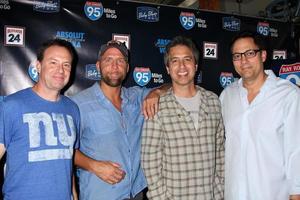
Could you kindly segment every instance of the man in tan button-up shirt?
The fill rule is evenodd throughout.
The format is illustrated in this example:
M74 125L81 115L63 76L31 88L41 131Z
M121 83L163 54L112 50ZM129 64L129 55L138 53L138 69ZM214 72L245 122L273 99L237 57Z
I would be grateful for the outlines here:
M217 95L194 84L194 79L197 67L199 53L192 41L189 39L179 36L174 38L167 46L165 57L165 63L172 80L172 87L165 95L161 96L159 104L159 111L154 117L154 119L147 120L144 124L142 143L142 165L147 179L149 192L147 194L149 200L219 200L224 199L223 195L224 185L224 130L219 101Z

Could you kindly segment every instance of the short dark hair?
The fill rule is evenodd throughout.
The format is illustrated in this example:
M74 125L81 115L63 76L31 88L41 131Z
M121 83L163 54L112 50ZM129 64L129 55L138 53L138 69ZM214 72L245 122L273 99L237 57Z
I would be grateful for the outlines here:
M52 39L48 40L42 44L42 45L39 49L37 53L37 60L41 62L42 61L44 57L44 53L46 50L47 49L52 46L58 46L66 48L69 52L72 58L72 63L73 63L76 52L72 44L69 42L65 40L56 38L54 39Z
M249 31L245 31L241 32L233 38L230 44L230 49L232 53L233 44L234 45L236 41L242 38L252 38L256 46L261 50L265 50L267 49L266 44L264 40L261 35L260 35L257 33Z
M168 65L170 49L175 46L180 45L182 45L188 47L190 49L191 49L193 55L196 62L196 64L198 64L199 58L199 51L196 47L195 43L189 38L182 36L177 36L173 38L171 42L167 44L166 49L166 51L164 55L164 62L167 67Z

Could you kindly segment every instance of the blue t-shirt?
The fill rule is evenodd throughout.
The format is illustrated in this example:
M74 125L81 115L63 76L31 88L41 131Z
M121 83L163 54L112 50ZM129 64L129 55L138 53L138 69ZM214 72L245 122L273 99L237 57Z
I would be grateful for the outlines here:
M77 147L77 134L79 130L80 115L78 108L75 103L65 96L60 96L59 101L55 102L47 101L36 94L31 88L28 88L8 96L0 104L0 143L4 144L7 153L5 178L3 190L5 200L18 200L22 199L29 200L67 200L71 199L72 167L73 149Z

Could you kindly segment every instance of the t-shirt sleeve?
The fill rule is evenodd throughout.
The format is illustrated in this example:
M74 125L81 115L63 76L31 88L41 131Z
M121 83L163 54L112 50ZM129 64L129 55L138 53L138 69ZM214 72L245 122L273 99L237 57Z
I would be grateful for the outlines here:
M10 129L12 126L11 121L12 121L8 113L15 113L9 109L12 107L8 102L3 101L1 102L0 103L0 143L3 144L7 148L8 144L9 146L9 142L11 139L11 133Z
M75 149L79 149L80 139L80 135L81 129L80 125L81 125L80 121L81 121L79 108L78 108L76 104L76 117L75 121L76 125L75 123L76 129L76 138L74 146Z
M0 105L0 143L3 144L4 144L4 108L3 104L4 104L1 100Z

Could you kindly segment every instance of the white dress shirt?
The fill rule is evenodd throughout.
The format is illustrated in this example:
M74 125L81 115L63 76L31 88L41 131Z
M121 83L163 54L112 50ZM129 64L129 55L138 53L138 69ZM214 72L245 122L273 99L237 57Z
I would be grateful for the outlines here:
M259 93L249 105L247 97L247 91L242 85L241 79L228 86L222 93L220 97L225 127L226 140L225 157L225 200L288 200L290 194L300 194L300 92L299 88L286 80L276 77L272 71L266 70L268 76Z

